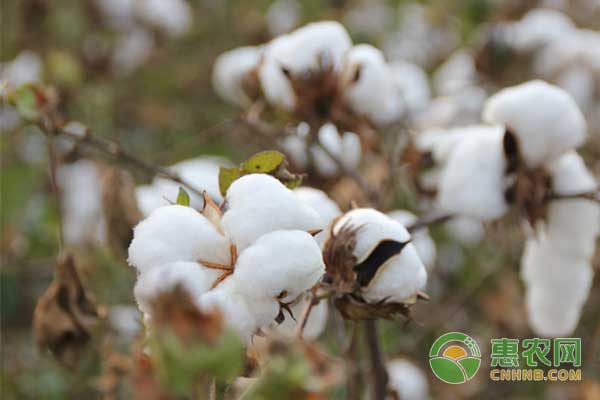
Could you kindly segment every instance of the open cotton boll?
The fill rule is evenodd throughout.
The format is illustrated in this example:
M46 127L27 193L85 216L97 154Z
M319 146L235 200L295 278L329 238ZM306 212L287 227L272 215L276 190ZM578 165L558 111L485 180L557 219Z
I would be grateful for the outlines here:
M566 15L559 11L545 8L538 8L530 11L519 21L506 27L506 33L509 38L510 44L518 50L526 51L535 50L551 42L555 39L567 34L576 28L570 18Z
M62 214L63 232L65 243L73 245L79 245L100 243L105 240L105 224L102 200L102 188L98 183L101 178L97 165L92 161L82 159L73 163L60 165L56 173L57 184L60 189Z
M235 278L239 283L238 287L240 292L250 298L264 298L277 299L283 302L289 302L295 299L303 292L314 286L325 272L321 251L319 247L311 235L302 231L282 230L268 233L260 237L254 243L239 254L234 273Z
M299 21L301 13L301 5L295 0L277 0L270 5L266 14L266 20L269 33L273 36L284 34L290 31L295 27L296 27Z
M23 50L12 61L8 62L0 63L0 81L6 81L15 87L28 83L36 82L41 79L42 69L42 62L37 54L28 50Z
M420 258L429 271L434 267L436 258L436 247L435 243L430 236L428 228L422 228L412 233L412 242L414 245ZM417 216L405 210L397 210L387 213L389 217L399 222L405 226L409 226L413 224L418 220Z
M447 95L435 98L429 103L428 107L418 114L415 119L418 128L424 129L440 127L447 128L479 123L480 119L481 110L487 97L486 91L480 87L474 86L468 86L451 95Z
M303 202L315 210L321 217L325 225L341 214L341 211L338 205L333 200L328 197L326 193L320 190L309 187L300 187L293 190L294 194Z
M307 319L302 334L302 338L306 340L316 340L323 332L327 323L328 311L328 306L326 301L320 301L318 304L313 306ZM273 328L275 332L284 337L290 339L294 339L296 336L296 331L298 327L297 322L293 319L286 315L286 316L283 322ZM310 300L306 295L303 299L290 307L293 314L297 321L302 314Z
M563 199L551 201L548 206L545 228L552 243L563 252L578 257L591 258L594 252L596 239L600 231L600 205L593 201L582 199ZM569 152L547 165L552 177L552 188L554 193L561 195L567 195L594 191L598 186L595 179L587 168L582 158L575 152Z
M462 49L453 53L435 72L433 76L433 84L435 92L439 95L452 95L466 87L473 85L477 80L478 75L473 57L468 51Z
M316 231L324 228L324 224L317 212L297 198L292 191L285 187L280 181L266 174L249 174L238 179L228 188L226 200L228 207L222 218L222 224L225 231L240 252L265 233L283 229L291 229L307 231Z
M483 238L485 234L485 228L481 221L474 218L464 217L455 217L446 222L445 227L446 231L455 239L460 243L468 245L479 243Z
M247 46L234 49L221 54L216 60L213 67L212 83L215 90L218 95L229 103L242 107L246 107L250 105L251 100L243 89L243 77L260 63L261 51L260 47Z
M488 99L484 108L483 117L487 122L504 125L517 137L520 152L525 162L531 167L537 166L581 145L586 139L586 122L576 103L567 92L562 89L539 80L535 80L502 90Z
M343 55L351 46L351 40L345 28L337 22L331 21L323 21L309 24L295 31L277 38L266 45L262 63L259 69L259 76L263 93L270 104L288 110L294 109L295 103L295 95L289 80L282 68L287 69L293 77L312 72L317 72L323 63L338 69Z
M148 23L153 25L162 30L167 34L174 37L180 36L187 32L192 23L192 10L188 3L184 0L146 0L136 2L137 12L141 19Z
M165 264L142 273L139 276L134 289L134 294L139 307L141 311L147 314L151 314L151 309L152 301L162 294L173 290L179 285L188 293L193 301L198 302L201 295L209 291L213 283L219 276L221 271L206 268L195 262L183 261Z
M389 66L394 85L397 88L406 107L410 113L415 113L425 108L429 102L431 97L431 93L427 75L424 70L417 65L401 61L393 61Z
M587 110L593 106L595 95L595 78L594 71L583 65L574 64L561 72L558 77L554 80L556 84L570 94L582 110Z
M497 132L483 135L473 135L463 140L452 153L441 175L438 197L438 202L441 209L447 213L473 217L485 221L496 219L500 217L506 212L508 207L504 195L505 188L504 173L506 166L502 145L502 134Z
M217 310L223 314L226 324L235 331L238 335L246 344L250 343L252 336L264 327L268 326L276 317L279 311L279 306L275 300L267 298L249 299L238 291L238 282L233 274L225 280L217 287L201 296L200 301L200 307L205 311L213 311Z
M128 75L141 66L148 60L154 47L154 40L150 32L144 29L137 28L131 30L119 37L112 55L111 65L116 74L123 76Z
M385 125L400 119L404 113L402 98L399 90L394 84L392 72L385 60L382 52L371 45L362 44L353 47L345 56L341 77L341 85L346 100L351 108L356 112L364 115L377 125Z
M421 369L411 362L405 359L395 359L389 361L386 366L389 378L389 385L391 389L395 391L401 400L425 400L429 398L429 389L426 375Z
M200 157L183 161L168 168L171 172L175 173L184 180L200 190L205 190L210 197L219 205L223 200L219 188L218 178L220 167L229 164L226 160L215 157ZM150 185L144 185L136 188L136 199L141 212L147 217L154 210L159 207L171 204L176 201L179 189L182 185L171 180L163 178L156 177ZM204 206L204 199L198 194L187 190L190 197L190 206L197 209L202 209Z
M319 128L318 139L321 145L338 160L340 161L344 168L351 170L357 168L360 162L362 152L360 138L353 132L345 132L341 137L335 125L328 123ZM337 162L331 158L327 152L318 145L313 145L310 150L313 158L314 164L319 174L325 177L331 177L339 174L339 167Z
M230 248L229 241L201 214L192 208L178 205L169 205L157 209L134 228L134 236L129 248L129 263L142 273L158 266L177 261L186 261L195 262L201 260L226 265L230 264Z
M557 310L545 304L533 304L526 300L526 306L529 324L536 335L547 337L566 337L573 333L577 325L580 316L580 312L574 308L559 313Z

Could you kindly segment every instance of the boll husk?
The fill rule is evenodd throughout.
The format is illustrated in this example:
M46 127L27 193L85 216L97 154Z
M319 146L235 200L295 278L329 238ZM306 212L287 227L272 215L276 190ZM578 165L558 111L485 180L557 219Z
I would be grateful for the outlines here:
M271 105L287 110L292 110L296 104L296 96L288 76L300 77L306 74L321 72L322 68L331 68L335 71L339 68L343 54L351 47L351 40L343 25L333 21L323 21L306 25L288 34L277 37L265 46L262 63L259 68L259 77L262 90L267 100Z
M353 47L344 57L341 79L341 87L348 105L357 113L365 116L376 125L385 125L399 120L404 112L403 102L399 89L395 86L392 72L381 51L370 45L362 44Z
M401 400L425 400L429 398L429 392L427 376L422 370L413 363L405 359L391 359L386 366L389 378L389 386L397 395Z
M436 247L435 243L429 234L429 230L426 228L421 228L411 234L412 236L412 242L414 245L420 258L428 271L432 270L435 264L436 258ZM403 225L407 227L417 222L417 216L406 210L396 210L386 214L391 218L399 222Z
M234 49L221 54L215 61L213 69L212 81L213 87L218 95L229 103L241 107L245 107L249 106L252 100L245 91L244 84L245 77L259 64L262 50L260 47L247 46Z
M342 229L355 229L355 243L352 253L356 267L367 260L383 241L396 243L401 248L399 252L386 259L380 265L375 265L376 271L367 271L373 275L367 282L358 282L363 296L369 302L387 301L400 303L412 301L420 290L424 288L427 278L427 272L415 249L414 245L410 242L411 236L402 224L373 209L354 209L336 220L331 230L332 236L326 240L335 240L335 235L339 234ZM358 271L359 279L362 271Z
M490 123L504 125L517 139L522 158L529 167L535 167L544 162L549 161L579 146L586 140L586 122L576 103L569 94L562 89L539 80L535 80L512 87L504 89L488 99L483 112L483 119Z
M504 194L505 190L504 176L507 163L504 156L502 143L503 135L499 130L485 134L473 135L462 140L450 156L440 178L438 201L440 208L447 213L476 218L485 221L496 219L502 216L508 209Z
M228 161L217 157L200 157L192 159L185 160L169 167L168 170L200 190L205 190L214 201L219 204L223 201L219 188L219 183L218 179L220 167L229 165ZM148 185L141 185L136 188L136 198L141 212L146 216L156 209L163 206L175 203L179 189L182 185L165 178L155 177L153 181ZM190 197L190 206L197 209L202 209L204 206L204 199L199 195L191 191L187 190Z
M226 234L236 245L240 252L264 234L275 230L288 229L293 229L316 232L324 228L323 222L317 212L300 201L294 194L275 178L264 174L252 174L241 177L232 183L227 192L227 210L223 216L222 221L223 228Z

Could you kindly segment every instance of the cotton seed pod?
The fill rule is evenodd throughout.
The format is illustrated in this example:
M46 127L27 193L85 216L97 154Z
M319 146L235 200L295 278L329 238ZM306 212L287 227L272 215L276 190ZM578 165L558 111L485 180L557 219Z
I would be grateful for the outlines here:
M140 310L147 314L151 314L151 304L160 294L174 290L176 286L181 286L189 295L192 300L197 302L201 295L209 291L213 283L220 275L220 271L211 269L203 268L196 262L183 261L179 261L165 264L142 273L139 277L134 288L134 294Z
M258 238L254 243L239 254L234 273L235 277L239 283L238 288L239 292L251 299L262 298L268 298L286 303L295 299L303 292L314 286L325 272L320 248L310 234L300 231L287 230L270 232Z
M185 160L172 166L168 167L168 170L178 175L184 180L200 190L205 190L214 201L219 204L223 201L219 188L218 176L220 167L229 165L227 160L216 157L199 157L193 159ZM152 211L159 207L174 203L177 197L179 189L182 185L168 179L156 177L150 185L137 186L136 191L136 197L140 210L147 217ZM204 206L204 201L201 195L188 191L190 198L190 206L197 209L202 209Z
M508 207L504 197L505 190L504 175L507 164L503 153L502 139L503 135L498 132L491 132L488 134L474 135L463 140L452 153L441 175L438 197L438 201L441 209L448 213L472 217L483 221L492 220L500 217L506 212Z
M535 167L546 161L550 161L564 153L580 146L586 140L586 122L576 103L566 91L540 80L535 80L519 85L504 89L488 99L483 111L483 119L489 123L503 124L517 139L522 158L529 167Z
M388 362L386 366L389 378L389 387L398 394L398 398L404 400L425 400L429 398L429 393L427 376L421 369L411 362L405 359L395 359ZM390 400L394 397L389 397Z
M238 335L246 344L250 343L251 337L260 330L273 322L279 312L280 308L279 304L273 299L264 297L251 299L239 292L239 282L233 274L217 287L201 296L200 301L200 306L203 311L213 311L217 310L221 312L227 325L236 331Z
M596 238L600 232L600 205L593 201L582 199L561 199L552 201L548 205L545 228L551 241L563 253L575 257L590 258L594 255ZM576 152L569 152L548 165L552 178L552 189L555 194L566 195L596 191L597 184L594 178L585 165L583 160Z
M226 265L230 264L230 242L204 216L192 208L178 205L169 205L157 209L134 228L134 237L129 248L129 263L142 273L158 266L178 261L198 262L200 260Z
M262 90L268 102L274 106L288 110L292 110L296 103L296 97L287 75L298 76L318 71L322 67L332 67L334 70L338 68L343 54L351 47L351 40L343 25L333 21L323 21L309 24L295 31L277 38L266 45L262 63L259 69L259 74Z
M238 179L228 188L226 200L228 207L222 218L222 224L225 231L240 252L261 236L266 233L282 229L294 229L315 232L324 228L323 223L317 212L303 203L288 189L278 180L266 174L249 174Z
M231 104L241 107L246 107L250 105L251 99L244 86L245 81L251 72L259 63L262 51L260 47L247 46L234 49L221 54L215 61L213 69L212 81L213 87L219 96Z
M328 241L340 240L338 236L345 230L353 232L351 253L352 269L356 274L356 282L360 288L364 297L367 301L374 302L385 300L392 302L402 302L411 300L425 286L427 278L427 272L415 249L414 245L410 242L411 236L402 224L373 209L355 209L345 214L333 223L330 237L326 239L325 248ZM328 264L328 274L335 273ZM345 242L349 238L341 237Z
M341 76L341 86L346 100L352 109L357 113L365 116L378 125L383 125L391 123L400 119L404 112L402 99L399 92L395 86L392 72L387 64L381 51L370 45L362 44L353 47L345 56Z
M428 228L421 228L412 233L412 242L414 245L420 258L428 271L432 270L435 264L436 258L436 247L435 243L430 236ZM404 226L409 226L413 224L418 220L417 216L405 210L396 210L386 214L391 218L399 222Z

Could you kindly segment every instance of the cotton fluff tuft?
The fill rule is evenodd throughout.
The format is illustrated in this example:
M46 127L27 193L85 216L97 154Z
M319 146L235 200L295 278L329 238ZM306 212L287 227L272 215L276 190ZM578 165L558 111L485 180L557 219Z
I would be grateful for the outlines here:
M581 145L586 139L586 122L576 103L567 92L562 89L539 80L535 80L519 85L504 89L488 99L484 108L483 117L487 122L505 125L507 129L515 135L519 143L519 148L525 162L531 167L537 166Z
M507 34L511 45L518 50L529 51L537 49L570 32L576 28L568 16L558 11L550 9L539 8L528 12L521 20L506 27Z
M242 177L233 182L228 190L226 199L228 207L222 218L222 223L226 233L236 245L239 252L247 247L264 234L275 230L286 229L292 229L310 231L323 229L324 225L318 213L298 199L291 190L287 189L283 184L273 177L263 174L251 174Z
M341 136L336 128L332 123L328 123L319 128L318 139L320 144L342 164L344 168L349 170L356 169L360 163L362 150L361 147L360 138L354 133L350 132L346 132ZM329 156L329 155L320 145L313 145L310 149L317 171L324 177L331 177L339 174L339 167L337 162Z
M294 194L303 202L315 210L321 217L325 225L341 214L341 211L338 205L332 199L328 197L326 193L320 190L309 187L300 187L293 190Z
M338 70L343 55L351 46L351 40L345 28L337 22L331 21L323 21L305 25L293 32L276 38L266 45L262 63L259 69L259 76L263 92L268 102L274 106L289 110L293 109L296 101L295 94L289 81L282 69L286 69L294 76L300 76L307 73L318 72L321 63L325 63Z
M441 175L438 197L438 202L441 209L447 213L473 217L485 221L496 219L500 217L506 212L508 207L504 195L504 172L506 168L506 161L503 153L502 140L503 136L499 131L483 135L474 135L463 140L450 155L448 162Z
M429 234L429 230L426 228L422 228L412 233L412 242L414 245L420 258L428 271L432 270L435 264L436 256L436 247L435 243ZM389 217L399 222L405 226L409 226L413 224L418 220L417 216L406 210L397 210L387 213Z
M200 260L227 265L230 261L229 242L203 215L190 207L175 205L170 205L157 209L134 228L134 236L129 248L129 263L135 267L141 274L155 267L178 261L196 262Z
M430 101L431 95L427 74L417 65L401 61L395 61L389 64L390 71L395 87L399 92L403 102L409 112L414 114L424 109Z
M320 249L310 234L300 231L287 230L270 232L260 237L239 255L234 274L239 283L238 287L240 292L249 298L264 298L278 299L284 302L292 301L304 291L314 286L324 273L324 265Z
M200 157L183 161L168 168L172 172L177 174L184 180L200 190L205 190L210 197L218 204L223 201L219 188L218 178L220 166L229 165L226 160L215 157ZM165 178L156 177L150 185L143 185L136 188L136 199L141 212L147 217L155 209L175 202L179 189L182 185ZM190 199L190 204L193 208L202 209L204 205L204 201L201 196L187 189Z
M385 125L398 120L402 117L404 110L400 89L394 83L394 77L381 51L371 45L361 44L354 47L345 55L341 78L345 99L354 111L364 115L377 125Z
M363 293L366 300L374 302L385 300L402 302L412 297L425 286L427 278L427 272L412 243L408 243L399 254L392 257L383 265L379 269L377 273ZM355 209L345 214L338 220L333 228L333 234L339 233L340 229L347 224L351 227L356 228L360 227L356 235L356 244L353 253L359 263L365 260L382 240L391 240L402 243L410 241L411 236L402 224L373 209Z
M245 92L242 83L243 78L254 68L258 65L261 55L261 48L249 46L234 49L221 54L216 60L213 69L212 83L215 90L219 96L231 104L243 107L249 106L251 100Z
M192 24L192 20L193 12L189 4L184 0L145 0L136 3L138 16L146 22L157 27L169 35L175 37L181 36L188 31Z
M388 362L386 367L389 377L389 385L391 389L395 391L401 400L425 400L429 398L427 376L423 371L410 361L403 359L396 359Z

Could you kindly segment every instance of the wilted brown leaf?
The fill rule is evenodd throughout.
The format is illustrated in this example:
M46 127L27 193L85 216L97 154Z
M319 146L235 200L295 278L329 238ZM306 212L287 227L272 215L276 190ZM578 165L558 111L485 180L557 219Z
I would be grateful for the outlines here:
M76 366L92 337L93 330L99 325L100 315L97 307L91 295L83 285L71 254L58 258L53 282L38 301L33 315L33 332L37 346L41 349L48 349L64 365L70 367Z

